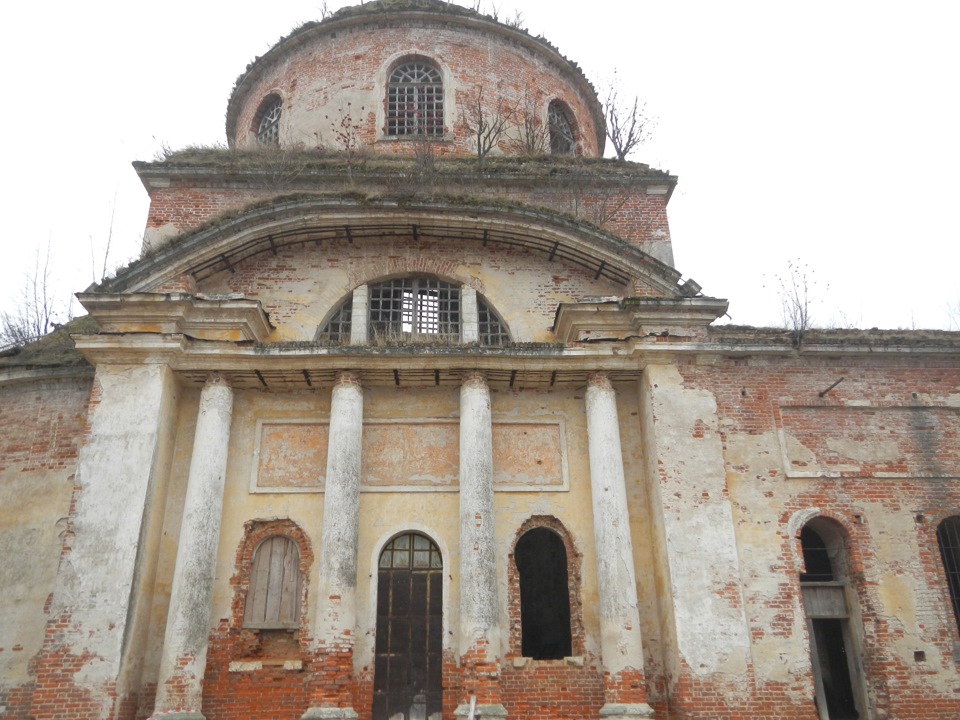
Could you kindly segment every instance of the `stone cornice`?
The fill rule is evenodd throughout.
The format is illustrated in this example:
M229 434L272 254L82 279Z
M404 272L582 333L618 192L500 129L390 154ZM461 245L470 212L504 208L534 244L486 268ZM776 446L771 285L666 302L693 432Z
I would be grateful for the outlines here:
M553 330L558 341L566 343L605 340L621 340L637 337L656 336L664 338L671 336L686 338L704 338L707 326L727 312L728 302L722 299L697 297L699 298L602 298L594 300L587 299L577 303L561 303L558 307Z
M183 293L148 293L114 294L82 293L77 296L82 305L100 325L100 332L105 335L132 334L179 334L199 340L247 341L263 341L273 329L259 301L238 297L215 297L195 296Z

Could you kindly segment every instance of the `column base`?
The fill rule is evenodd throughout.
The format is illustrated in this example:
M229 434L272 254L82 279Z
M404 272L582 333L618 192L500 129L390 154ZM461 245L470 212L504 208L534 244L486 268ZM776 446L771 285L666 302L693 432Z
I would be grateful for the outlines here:
M599 710L599 715L602 720L634 720L637 718L650 718L654 717L654 711L648 704L644 703L618 704L612 703L607 703Z
M313 707L307 710L301 717L301 720L357 720L358 716L356 712L351 708Z
M163 712L156 712L150 716L149 720L206 720L205 716L199 712L191 711L167 711Z
M476 705L474 708L474 718L507 718L507 709L501 704L494 704L492 705ZM455 711L455 716L458 717L468 718L470 713L470 704L460 704Z

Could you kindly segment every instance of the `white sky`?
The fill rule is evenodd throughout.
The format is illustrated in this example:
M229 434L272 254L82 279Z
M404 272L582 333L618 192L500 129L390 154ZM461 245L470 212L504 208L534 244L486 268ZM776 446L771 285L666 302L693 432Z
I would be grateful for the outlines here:
M815 320L820 325L960 328L960 40L960 2L843 0L795 2L595 0L585 4L552 0L501 0L500 18L512 18L518 6L532 35L542 34L597 81L618 72L627 93L640 95L659 122L653 140L631 157L680 176L669 210L677 269L701 283L705 294L729 299L731 320L739 324L779 324L780 314L776 280L791 259L807 267L814 282ZM0 26L0 54L7 87L0 128L4 143L0 195L0 309L10 309L37 250L50 244L52 265L62 297L86 287L94 277L90 254L101 257L115 206L111 266L122 264L137 256L149 201L129 162L153 157L159 148L224 143L224 115L229 91L245 66L298 24L319 17L322 0L189 0L154 3L54 0L10 5Z

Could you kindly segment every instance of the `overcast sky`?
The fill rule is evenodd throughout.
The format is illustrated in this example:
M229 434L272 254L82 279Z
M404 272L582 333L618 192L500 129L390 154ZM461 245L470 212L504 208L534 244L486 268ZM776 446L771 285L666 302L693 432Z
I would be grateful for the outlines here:
M628 94L638 94L658 121L654 138L631 157L680 176L669 210L677 269L701 284L706 295L729 298L732 322L759 325L780 324L777 280L791 260L806 268L813 285L815 320L820 325L904 328L960 325L960 78L960 3L831 0L802 2L592 0L588 3L501 0L500 18L512 18L519 7L527 30L546 37L597 82L617 72ZM4 143L0 201L4 262L0 264L0 309L11 309L24 274L49 244L53 270L62 299L98 278L114 210L110 265L125 263L138 255L148 201L130 161L152 158L160 148L223 143L225 106L236 76L295 26L320 16L322 3L315 0L230 1L174 0L153 4L96 0L83 3L57 1L13 4L0 24L0 51L7 87L0 128ZM330 1L330 10L351 3Z

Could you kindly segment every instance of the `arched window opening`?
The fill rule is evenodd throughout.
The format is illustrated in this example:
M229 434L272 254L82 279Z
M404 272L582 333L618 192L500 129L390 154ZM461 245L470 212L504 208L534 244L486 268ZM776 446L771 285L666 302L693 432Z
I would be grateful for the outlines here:
M810 527L806 525L801 532L801 545L803 553L805 570L800 577L801 582L829 582L835 580L833 569L827 546L822 537Z
M459 339L461 318L460 286L433 278L416 277L393 279L370 286L369 310L370 314L370 328L373 339L394 340L410 339L415 336L429 336L438 338Z
M257 136L257 140L261 145L274 146L279 144L279 123L282 111L282 101L277 95L270 95L264 100L255 116L255 128Z
M373 714L374 720L388 720L399 714L407 720L439 718L442 711L442 596L443 566L439 549L427 536L411 532L396 537L383 549L378 562L377 617L375 656Z
M562 539L553 531L544 527L537 527L526 532L517 543L514 555L519 576L522 638L522 655L539 660L560 659L572 655L572 645L569 590L567 568L567 554Z
M403 63L393 70L388 79L386 118L386 133L390 136L442 136L444 131L444 103L442 79L439 70L428 62L417 60Z
M317 334L317 341L327 344L336 345L348 344L351 336L352 320L352 295L337 309L326 323L322 326Z
M478 311L479 343L486 346L503 346L509 344L510 338L505 326L493 309L488 305L484 299L478 296L477 301Z
M849 591L845 577L847 561L841 533L825 521L815 521L801 529L800 540L805 566L800 578L811 646L811 663L813 667L817 705L821 717L833 720L852 720L862 717L863 693L851 624L852 610L850 604L856 599Z
M343 345L356 342L399 344L420 342L450 344L461 342L500 347L507 345L512 341L507 326L490 304L472 289L430 276L416 276L388 280L358 287L338 305L316 332L315 341L329 345ZM356 305L356 313L364 306L368 317L353 317ZM356 293L365 301L361 305L353 302Z
M548 122L551 154L560 155L573 155L575 146L575 133L568 113L559 101L554 100L548 105Z
M250 580L245 603L243 626L247 628L266 629L295 629L299 627L302 580L299 565L299 551L295 541L285 535L273 535L263 540L255 550L251 567Z
M960 628L960 516L953 516L942 521L937 530L937 539L943 565L947 580L950 597L954 615L958 628Z

